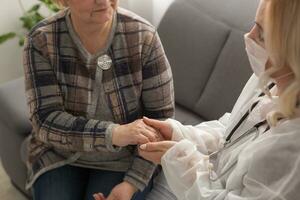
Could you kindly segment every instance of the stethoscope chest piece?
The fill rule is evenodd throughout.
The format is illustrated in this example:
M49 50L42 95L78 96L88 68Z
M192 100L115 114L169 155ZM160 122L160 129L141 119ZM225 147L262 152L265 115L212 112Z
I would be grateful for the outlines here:
M111 68L112 64L112 60L110 56L106 54L101 56L97 59L97 66L103 70L107 70Z

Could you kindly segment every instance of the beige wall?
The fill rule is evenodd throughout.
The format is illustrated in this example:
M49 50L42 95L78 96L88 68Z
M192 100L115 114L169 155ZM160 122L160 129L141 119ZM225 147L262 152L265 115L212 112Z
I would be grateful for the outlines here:
M17 38L0 45L0 84L7 81L18 78L23 75L22 58L22 48L18 44L18 40ZM22 10L17 0L1 0L0 13L0 34L3 34L12 31L22 32L21 24L19 18L22 14ZM25 9L30 8L33 4L38 3L38 0L20 0L23 2ZM41 12L45 15L48 15L49 13L44 7Z
M18 39L15 39L0 45L0 84L17 78L23 76L22 57L22 48L18 44ZM147 19L155 25L157 25L159 21L163 14L163 12L173 0L120 0L120 6L128 8ZM21 25L18 18L22 15L22 11L18 3L18 0L1 0L2 3L0 7L0 35L10 31L21 30ZM21 0L24 4L25 8L29 8L32 4L39 2L36 0ZM43 14L48 14L46 10L44 10Z
M156 26L158 25L164 13L169 6L174 0L128 0L128 5L129 9L134 11L135 12L148 20ZM120 0L121 3L124 0Z
M169 6L174 0L152 0L153 2L153 24L157 26L158 25L166 10Z
M22 75L21 54L21 49L18 45L17 39L13 40L0 45L0 83L16 78ZM21 15L21 10L17 3L17 0L2 0L2 5L0 8L0 34L3 34L7 32L16 30L20 28L20 23L18 19Z

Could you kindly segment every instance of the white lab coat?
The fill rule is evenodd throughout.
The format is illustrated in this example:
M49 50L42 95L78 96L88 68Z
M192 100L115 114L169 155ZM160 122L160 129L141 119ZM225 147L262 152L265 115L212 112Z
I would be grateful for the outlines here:
M258 92L255 88L257 87L257 78L252 76L245 87L234 107L231 114L227 113L219 120L206 122L202 123L197 126L184 126L180 122L173 120L166 120L173 126L173 140L178 141L178 143L166 152L161 161L162 167L168 184L173 192L179 200L198 200L202 199L227 200L242 200L246 199L257 200L281 199L290 200L300 200L300 117L282 122L265 133L266 125L260 127L256 139L254 134L243 138L235 144L219 153L219 157L218 162L212 162L215 160L208 159L208 154L218 150L223 146L225 138L237 123L241 117L249 108L253 102L257 100ZM251 113L244 123L238 128L231 141L233 141L255 124L263 119L268 112L276 107L276 103L265 97L260 102ZM215 182L210 179L210 175L214 177L223 174Z

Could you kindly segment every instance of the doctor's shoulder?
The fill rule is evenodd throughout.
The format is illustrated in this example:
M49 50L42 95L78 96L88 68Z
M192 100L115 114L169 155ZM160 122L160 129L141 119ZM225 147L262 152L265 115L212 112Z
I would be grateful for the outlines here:
M258 183L270 187L271 190L276 189L272 187L283 181L292 182L300 184L300 179L294 173L299 172L300 138L300 118L293 120L288 120L275 127L273 127L267 132L249 145L242 151L239 157L239 162L241 166L245 166L245 175L243 179L246 183Z
M265 170L268 168L272 168L273 169L282 167L281 165L291 166L296 164L300 154L300 118L296 118L294 119L286 120L278 123L275 127L271 127L269 131L261 135L254 141L245 148L240 154L240 158L246 160L249 166L249 170L260 170L258 169Z

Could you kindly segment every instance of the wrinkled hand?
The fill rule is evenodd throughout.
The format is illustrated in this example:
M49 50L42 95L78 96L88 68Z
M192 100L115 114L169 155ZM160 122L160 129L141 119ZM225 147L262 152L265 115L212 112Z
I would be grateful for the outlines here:
M94 199L97 200L131 200L131 199L135 192L137 192L137 188L136 188L131 184L125 181L115 186L108 197L106 199L102 193L98 193L93 195Z
M149 126L150 126L157 130L163 138L165 140L171 140L172 138L172 133L173 131L171 126L168 122L156 120L154 119L150 119L146 117L144 117L143 120L143 122Z
M158 141L162 140L160 135L155 129L150 126L146 125L143 121L143 120L139 119L131 123L123 125L117 126L117 127L113 129L112 138L112 143L117 146L122 147L129 145L145 144L145 143Z
M178 142L172 141L159 141L161 142L156 142L144 144L140 146L139 151L139 155L143 157L143 158L152 162L156 164L160 164L161 163L161 159L165 153L177 143Z
M106 200L106 199L102 193L97 193L93 195L94 199L97 200Z

